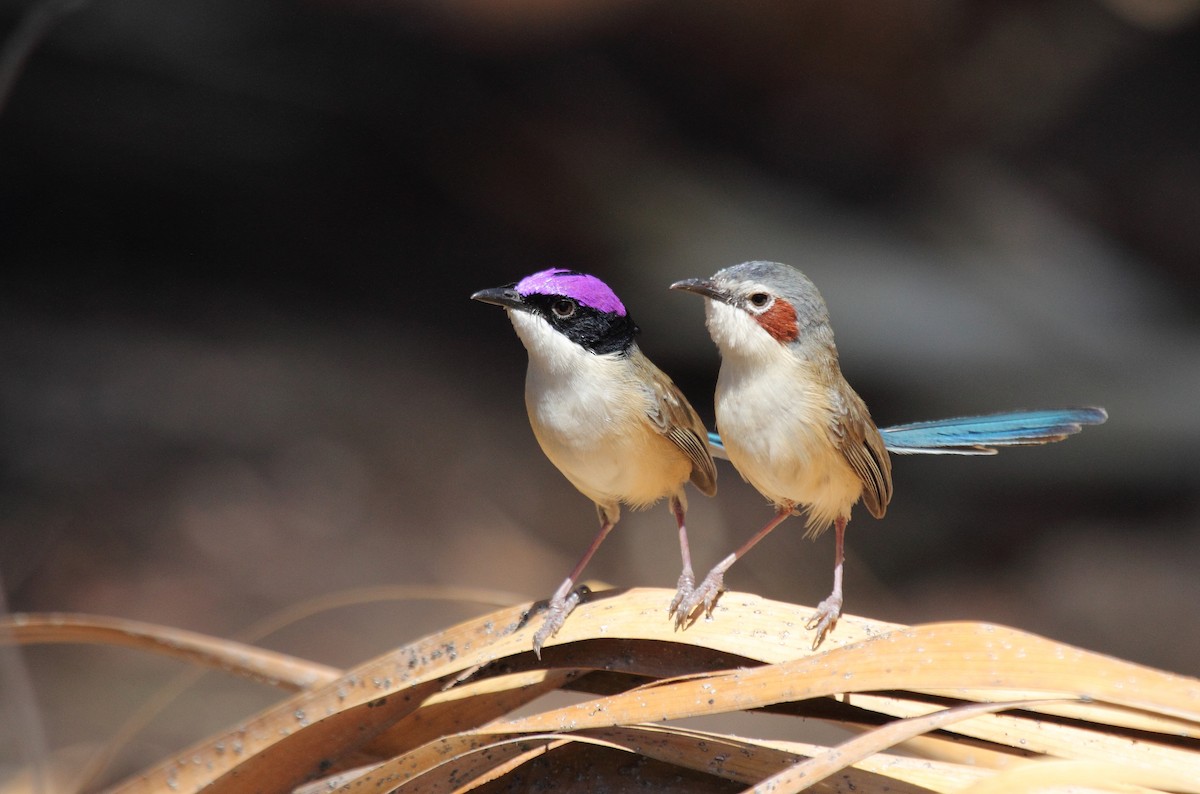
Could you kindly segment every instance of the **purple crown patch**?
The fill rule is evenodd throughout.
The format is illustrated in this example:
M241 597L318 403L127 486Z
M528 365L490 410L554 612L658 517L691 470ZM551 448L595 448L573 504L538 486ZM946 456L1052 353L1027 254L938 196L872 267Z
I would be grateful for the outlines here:
M561 268L551 268L528 276L518 282L515 288L520 295L536 294L557 295L573 298L582 304L603 312L626 316L626 309L613 291L604 282L593 276Z

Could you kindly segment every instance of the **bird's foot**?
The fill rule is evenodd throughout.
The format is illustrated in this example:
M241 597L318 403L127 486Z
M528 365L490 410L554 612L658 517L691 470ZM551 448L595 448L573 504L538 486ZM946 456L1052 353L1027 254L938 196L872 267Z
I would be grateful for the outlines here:
M821 645L827 636L835 627L842 612L843 600L840 594L832 594L822 601L806 625L807 630L815 630L816 634L812 647L814 651Z
M682 572L677 584L677 591L670 604L668 615L669 617L676 616L682 603L689 598L695 589L694 575L691 570L686 570ZM677 626L679 621L677 617Z
M564 599L552 599L547 607L542 625L535 634L533 640L533 650L540 661L541 651L544 644L559 631L569 614L573 611L580 601L580 593L576 591L568 594Z
M676 628L684 628L691 616L697 609L701 609L706 616L710 616L718 598L724 590L723 577L723 570L714 568L699 585L681 598L681 593L677 593L676 597L678 604L673 603Z

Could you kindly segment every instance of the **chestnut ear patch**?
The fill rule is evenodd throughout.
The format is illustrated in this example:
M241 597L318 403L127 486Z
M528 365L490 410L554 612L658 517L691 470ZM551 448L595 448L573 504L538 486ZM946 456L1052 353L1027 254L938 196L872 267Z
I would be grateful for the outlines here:
M781 297L777 297L769 309L754 317L757 321L773 338L782 343L790 342L796 340L798 336L797 315L791 303Z

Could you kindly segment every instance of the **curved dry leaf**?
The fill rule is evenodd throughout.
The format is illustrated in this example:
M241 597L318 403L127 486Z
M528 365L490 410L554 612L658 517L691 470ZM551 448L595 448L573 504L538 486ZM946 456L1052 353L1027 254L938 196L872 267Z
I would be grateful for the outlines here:
M925 692L967 700L995 701L1000 693L1019 691L1046 697L1090 698L1100 703L1098 718L1134 709L1147 726L1166 714L1170 740L1200 734L1200 682L1094 654L1010 629L971 622L902 628L847 616L819 654L810 651L811 636L803 627L811 610L736 593L725 594L712 620L702 620L677 633L665 615L671 592L656 589L597 593L586 598L546 650L542 667L561 659L570 666L539 678L532 674L531 634L539 623L518 606L464 622L371 661L332 682L290 698L237 727L181 753L115 790L159 793L212 786L212 791L282 791L352 762L361 751L380 754L412 747L413 741L446 731L458 730L395 758L408 775L429 772L461 752L484 758L479 748L528 736L572 732L615 745L617 733L635 724L785 704L844 693L891 692L892 703L875 694L850 695L851 703L877 697L879 713L932 709ZM477 726L530 696L566 683L577 668L601 668L652 676L692 674L498 724ZM1035 722L1027 716L975 717L950 728L965 735L985 732L990 742L1022 744ZM1168 752L1165 773L1200 777L1200 755L1184 743ZM696 675L695 658L722 659L727 655L770 665ZM685 733L673 729L668 740L680 769L712 761L692 750ZM522 763L511 755L478 774L501 775ZM1061 738L1038 746L1049 752L1065 752ZM1150 757L1145 750L1124 747L1133 761ZM1042 736L1057 736L1065 726L1054 722ZM640 679L628 676L610 682L625 687ZM1141 736L1145 747L1161 748L1150 736ZM422 731L405 738L405 723ZM455 702L463 705L462 714L450 713ZM457 682L463 691L441 691Z
M9 636L21 645L44 644L96 644L114 647L125 647L171 657L286 689L301 690L334 680L343 673L339 669L238 642L165 626L124 619L72 613L17 613L0 619L0 641Z
M683 766L740 783L749 784L787 768L803 758L791 752L757 744L753 741L683 728L671 725L624 725L598 729L588 729L572 735L583 735L602 738L636 753L679 766Z
M470 620L372 660L323 686L299 694L263 712L237 728L201 742L155 768L112 789L117 792L170 791L209 786L265 751L273 750L273 771L282 782L294 779L284 772L285 758L298 763L294 780L301 781L314 774L302 757L277 751L281 746L301 743L300 737L315 732L323 737L321 762L327 766L339 762L416 708L416 704L400 713L361 710L366 703L398 696L422 701L463 672L507 657L529 653L537 618L529 619L526 608L513 607ZM607 634L609 620L619 636L640 636L669 642L675 633L663 610L665 589L593 594L582 602L560 635L584 639ZM777 657L801 651L804 636L792 635L787 627L769 634L760 625L799 622L801 609L748 597L758 605L744 625L753 627L757 646ZM742 649L724 633L706 627L688 631L690 645L708 641L733 653ZM350 709L359 715L347 721L356 728L352 736L340 735L341 725L327 737L319 722L341 716ZM871 622L848 619L851 635L855 626Z
M634 791L644 794L659 792L666 794L729 794L732 786L728 781L663 763L597 742L574 741L567 739L550 746L544 751L532 753L521 759L521 763L506 769L497 767L498 778L492 782L481 778L473 781L471 791L502 792L542 791L587 794L598 791Z
M1028 762L981 780L965 790L962 794L1008 794L1015 791L1035 791L1057 787L1086 788L1099 791L1135 792L1153 792L1157 794L1165 790L1182 794L1200 794L1200 778L1184 778L1158 770L1121 763L1094 761L1039 760Z
M1162 714L1109 706L1096 702L1056 701L1039 708L1039 713L1102 724L1107 726L1127 728L1136 731L1144 731L1183 736L1195 735L1197 730L1196 722ZM991 699L1015 700L1036 699L1044 693L1025 690L1011 690L995 689L988 692ZM957 699L963 697L963 690L947 690L929 689L926 694ZM1094 658L1101 660L1112 658L1097 654Z
M775 663L818 654L890 632L904 626L845 614L839 620L837 629L816 653L811 649L812 633L805 628L814 608L768 600L752 594L730 591L723 593L710 617L695 619L684 630L676 630L666 611L675 592L659 588L635 588L628 590L593 593L583 600L560 631L546 644L546 649L587 639L617 637L628 640L653 640L699 646L768 663Z
M1030 753L1018 753L1004 746L987 746L982 742L970 739L957 733L946 732L931 735L917 736L894 748L924 759L982 770L997 770L1006 768L1034 756Z
M809 788L877 753L898 745L910 738L928 733L971 718L1004 710L1035 707L1044 701L1007 701L998 703L972 703L940 710L932 714L900 720L880 727L827 750L759 782L748 791L757 794L792 794Z
M790 754L769 749L757 755L748 744L690 735L681 730L648 726L620 726L565 734L515 734L490 732L485 729L438 740L395 760L393 768L415 777L444 766L448 761L470 754L477 755L492 747L507 746L529 738L543 741L549 738L594 742L697 771L733 780L749 782L784 767L796 759Z
M584 731L574 735L594 736L624 747L637 754L748 785L785 770L828 748L810 745L801 753L750 740L669 726L636 725ZM889 792L899 794L912 790L926 791L924 787L889 773L879 767L864 769L846 769L836 785L826 785L821 781L810 781L813 791Z
M363 748L363 753L374 759L390 758L407 752L439 737L462 733L505 715L547 693L559 689L578 672L571 670L535 670L527 672L472 682L439 693L429 698L420 708L398 722Z
M450 742L445 744L439 760L435 763L415 767L411 755L401 756L386 762L339 791L369 790L381 794L404 792L408 794L430 794L434 792L469 791L475 781L480 783L494 779L493 772L506 772L521 763L567 741L571 737L550 734L501 738L482 744L463 742L454 750L449 749Z
M859 760L856 768L917 787L923 791L930 791L942 794L959 793L971 783L995 773L989 768L976 766L970 763L953 763L931 760L922 756L910 757L881 752ZM799 742L769 740L761 743L787 751L801 757L812 757L829 749L825 746Z
M375 790L409 794L430 794L447 791L467 792L557 748L574 743L621 750L630 754L665 762L671 768L682 768L730 780L732 770L713 758L714 748L704 747L708 739L677 735L669 730L654 732L638 730L641 726L565 734L542 734L496 737L496 741L480 745L474 742L475 737L455 737L455 742L462 742L464 750L417 774L400 785L389 787L391 780L374 777ZM857 790L865 794L888 790L875 785L864 775L854 780ZM398 760L393 772L404 769L410 759ZM892 785L889 790L895 794L904 794L903 790ZM815 791L836 791L832 788L818 787ZM647 782L639 776L639 791ZM697 762L697 756L706 759L703 763Z
M284 791L339 763L412 712L463 670L518 652L518 642L527 648L532 633L523 629L522 609L511 608L458 625L379 657L318 688L298 694L246 721L236 728L199 743L154 768L115 787L113 792L165 792L214 786L213 790L245 790L236 776L250 774L254 780L266 780L264 791ZM319 748L313 757L306 757L303 750L310 745ZM257 759L269 755L272 761L264 767Z
M1114 732L1107 726L1086 716L1088 707L1095 707L1099 716L1111 714L1115 709L1081 701L1071 710L1076 721L1069 724L1039 718L1034 714L999 714L956 727L955 732L961 735L1015 748L1023 753L1102 761L1118 758L1138 759L1142 763L1174 767L1186 766L1196 762L1195 752L1167 744L1148 742L1144 734L1127 735ZM858 705L901 718L909 718L939 711L941 707L930 703L893 697L858 694L853 697ZM1039 713L1056 713L1060 710L1053 707L1062 701L1042 701L1041 705L1026 710ZM1181 734L1166 733L1167 738Z
M1129 708L1163 712L1200 725L1200 681L1115 660L1004 627L974 623L922 625L892 632L868 641L780 664L716 674L704 678L662 683L623 694L575 705L505 724L502 729L529 731L564 730L671 719L761 707L777 703L851 692L900 689L919 690L950 690L1026 689L1047 695L1099 700Z

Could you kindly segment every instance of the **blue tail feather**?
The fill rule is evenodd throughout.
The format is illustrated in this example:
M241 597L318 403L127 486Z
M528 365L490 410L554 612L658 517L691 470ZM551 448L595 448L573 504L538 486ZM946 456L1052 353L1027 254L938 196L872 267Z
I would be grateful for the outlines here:
M1101 408L1075 408L1069 409L1023 411L913 423L881 429L881 434L889 451L900 454L995 454L995 447L1044 444L1059 441L1082 430L1083 426L1104 423L1108 414Z
M1084 426L1102 424L1108 417L1103 408L1086 407L1082 408L1003 412L996 414L927 421L882 428L880 433L888 450L895 454L939 454L988 455L997 453L997 447L1045 444L1062 440L1081 431ZM728 459L718 434L709 432L708 439L713 456Z

